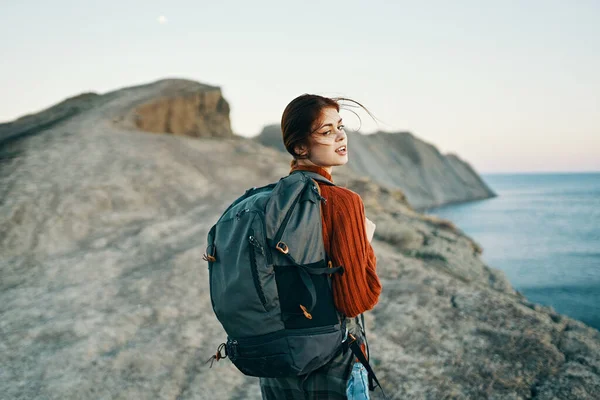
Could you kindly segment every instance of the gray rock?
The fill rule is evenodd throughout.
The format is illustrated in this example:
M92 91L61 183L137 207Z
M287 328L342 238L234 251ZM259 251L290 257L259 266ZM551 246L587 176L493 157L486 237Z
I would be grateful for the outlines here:
M161 96L168 81L103 94L95 105L34 134L2 143L0 153L13 155L2 159L0 181L0 397L8 399L151 399L259 399L258 379L242 375L225 359L210 368L205 363L226 336L210 307L207 266L202 260L207 231L227 205L249 187L265 185L288 173L289 156L244 138L191 137L149 134L127 124L127 115L139 105ZM334 170L334 181L363 195L367 214L377 225L374 245L384 289L378 305L365 315L373 364L390 399L594 399L600 392L600 332L547 308L532 303L512 289L503 274L480 261L481 247L448 221L423 215L413 210L400 190L385 187L350 170Z

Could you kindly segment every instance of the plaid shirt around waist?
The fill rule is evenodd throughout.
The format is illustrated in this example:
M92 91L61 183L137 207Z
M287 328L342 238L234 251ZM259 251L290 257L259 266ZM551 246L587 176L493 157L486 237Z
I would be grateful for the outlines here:
M341 343L337 353L330 362L318 369L306 375L280 378L260 378L260 383L262 398L266 400L310 400L314 399L329 400L347 399L346 394L347 384L351 374L355 359L351 350L343 347ZM346 319L348 332L353 334L357 339L359 343L364 343L364 337L360 328L354 319Z

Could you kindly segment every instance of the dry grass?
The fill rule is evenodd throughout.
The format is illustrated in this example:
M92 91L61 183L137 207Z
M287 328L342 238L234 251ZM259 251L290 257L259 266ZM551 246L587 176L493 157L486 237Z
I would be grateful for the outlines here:
M416 230L409 226L401 224L395 220L391 219L384 220L378 220L376 223L375 238L388 243L401 249L405 249L419 247L422 245L423 238Z
M460 232L453 222L449 220L444 219L434 215L425 214L420 215L420 219L442 229L446 229L454 232L455 233L459 234Z

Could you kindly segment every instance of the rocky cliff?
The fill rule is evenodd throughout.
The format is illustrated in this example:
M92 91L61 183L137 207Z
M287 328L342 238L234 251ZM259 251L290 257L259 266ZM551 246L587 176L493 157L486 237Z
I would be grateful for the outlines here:
M6 143L10 140L12 140L35 134L43 130L46 130L57 124L93 107L99 103L99 95L95 93L83 93L63 101L40 112L23 116L12 122L0 124L0 143Z
M166 87L181 87L183 81L163 81L97 96L92 106L45 126L46 118L38 114L40 125L30 124L31 134L1 143L0 197L0 399L79 399L84 398L149 399L260 399L257 379L242 375L225 359L210 368L204 363L226 337L210 307L207 264L202 261L207 231L227 205L249 187L273 182L288 172L289 156L242 137L216 138L208 131L205 137L147 134L126 118L141 105L162 97ZM378 225L373 243L384 288L379 304L366 315L373 363L390 399L594 399L600 392L600 332L531 302L512 289L503 274L480 261L481 247L451 223L413 211L402 192L347 170L334 170L334 181L362 194L367 214Z
M447 204L490 198L496 195L479 176L469 164L453 154L442 155L434 146L419 139L408 132L387 133L383 132L367 135L349 131L348 136L350 161L347 166L358 174L371 178L382 185L402 189L412 207L420 210ZM280 128L276 125L269 125L254 139L261 144L285 151L282 141Z
M229 114L230 110L229 105L222 95L220 88L184 80L171 80L166 82L161 92L158 96L153 93L149 98L145 99L129 111L125 117L126 121L134 124L136 128L142 131L199 137L232 137L233 135L230 125Z

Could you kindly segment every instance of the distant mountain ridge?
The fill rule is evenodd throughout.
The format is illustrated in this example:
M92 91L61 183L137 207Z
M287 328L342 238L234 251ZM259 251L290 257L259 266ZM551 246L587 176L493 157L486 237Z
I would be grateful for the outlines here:
M349 162L346 166L358 174L368 177L381 184L402 190L413 207L420 210L447 204L490 198L496 195L469 164L454 154L442 155L436 147L417 138L409 132L386 133L382 132L366 135L349 131L348 136ZM264 145L270 146L287 153L282 141L280 128L276 125L268 125L253 139Z

